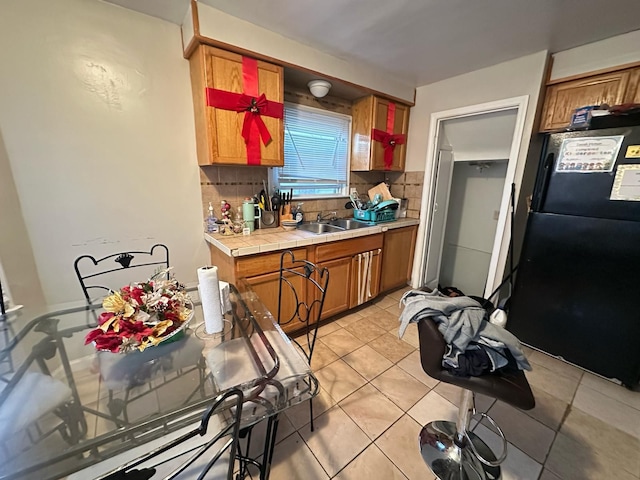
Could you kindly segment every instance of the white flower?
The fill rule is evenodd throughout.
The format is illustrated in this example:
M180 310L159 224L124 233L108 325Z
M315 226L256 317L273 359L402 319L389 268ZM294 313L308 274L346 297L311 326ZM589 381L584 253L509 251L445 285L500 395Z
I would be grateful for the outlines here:
M148 322L151 316L147 313L141 310L140 310L135 314L134 319L136 321L140 321L144 323Z

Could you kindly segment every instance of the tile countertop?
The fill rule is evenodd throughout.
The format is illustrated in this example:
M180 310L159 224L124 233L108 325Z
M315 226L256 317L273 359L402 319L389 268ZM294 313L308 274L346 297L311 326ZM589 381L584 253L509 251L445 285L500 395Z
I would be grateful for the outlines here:
M291 230L287 231L282 228L256 230L247 236L237 234L229 236L218 234L204 234L206 241L227 255L234 257L305 246L313 244L318 244L384 232L388 230L410 226L419 224L419 220L412 218L404 218L391 222L383 223L374 226L324 234L314 234L310 232L299 230Z

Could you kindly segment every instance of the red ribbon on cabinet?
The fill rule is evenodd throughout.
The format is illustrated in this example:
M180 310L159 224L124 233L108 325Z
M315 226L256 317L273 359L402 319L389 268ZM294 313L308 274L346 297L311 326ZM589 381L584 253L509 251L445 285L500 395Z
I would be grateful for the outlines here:
M393 163L393 158L395 146L406 142L406 134L394 134L393 131L395 120L395 112L396 106L394 102L389 102L388 106L386 132L378 129L372 129L372 137L374 141L381 142L384 149L384 161L385 169L389 170Z
M242 56L243 93L230 92L211 88L206 88L207 105L212 107L245 113L242 130L242 137L244 138L247 150L247 165L261 165L260 138L265 146L269 144L272 138L261 117L266 116L279 119L283 118L283 103L267 100L265 94L258 94L258 73L257 60Z

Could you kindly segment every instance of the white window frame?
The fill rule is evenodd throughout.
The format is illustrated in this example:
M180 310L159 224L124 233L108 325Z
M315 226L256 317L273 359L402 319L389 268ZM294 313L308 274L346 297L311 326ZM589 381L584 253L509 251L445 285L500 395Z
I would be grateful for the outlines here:
M351 143L352 137L352 117L347 115L314 107L288 102L284 102L287 107L292 107L297 109L311 111L321 113L330 116L339 117L348 120L348 125L347 146L347 155L345 168L346 170L346 181L341 192L330 194L296 194L294 186L294 198L302 200L306 199L311 200L327 198L340 198L349 196L350 180ZM278 179L278 169L283 167L274 167L269 169L269 177L270 189L281 189L288 192L289 187L281 188ZM287 135L286 128L286 114L285 117L285 136ZM285 157L285 164L287 160Z

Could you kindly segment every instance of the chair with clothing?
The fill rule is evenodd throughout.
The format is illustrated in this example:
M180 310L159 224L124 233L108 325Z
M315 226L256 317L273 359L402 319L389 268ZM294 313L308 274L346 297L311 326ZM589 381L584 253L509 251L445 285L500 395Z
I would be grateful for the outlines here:
M296 260L293 251L287 250L282 253L280 263L278 297L278 306L277 321L279 325L288 327L292 330L302 331L302 340L297 340L301 337L291 338L304 355L310 366L314 350L318 327L321 317L329 281L329 269L320 267L306 260ZM310 413L311 431L314 431L312 399L309 401Z
M417 322L419 338L421 364L424 371L433 378L462 388L457 422L438 420L429 423L422 428L418 439L424 461L440 480L483 480L500 478L500 465L506 457L507 442L502 431L487 414L478 414L491 423L502 439L503 451L499 458L476 434L470 431L470 421L475 414L475 393L489 396L523 410L534 409L535 401L531 389L522 369L531 369L516 338L506 330L486 322L486 311L474 300L467 297L443 298L436 292L430 293L411 291L402 298L405 308L401 315L401 335L409 322ZM492 357L496 339L502 339L506 348L497 357L503 356L508 360L504 366ZM472 360L484 341L488 345L485 365ZM469 346L464 352L457 351L454 364L453 355L461 342ZM459 368L464 364L467 371L462 373ZM472 342L479 337L480 342Z
M236 466L236 454L238 447L240 424L244 399L242 391L238 389L232 389L215 398L214 402L204 413L196 428L188 427L173 435L171 440L159 439L150 444L143 444L136 450L154 449L99 477L102 480L142 480L159 478L170 479L232 479Z
M74 260L74 268L86 300L91 301L90 292L101 297L106 295L112 290L116 291L123 286L133 281L141 281L150 278L158 270L169 269L169 251L166 245L160 244L155 244L147 251L129 251L119 252L97 259L90 255L83 255ZM133 278L128 270L136 270L137 277Z

